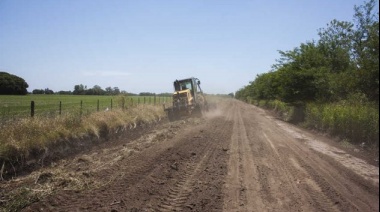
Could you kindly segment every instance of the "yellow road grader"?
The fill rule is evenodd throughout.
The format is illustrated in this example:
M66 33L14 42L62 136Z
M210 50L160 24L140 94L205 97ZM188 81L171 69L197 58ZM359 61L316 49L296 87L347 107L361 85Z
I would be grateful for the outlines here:
M172 106L164 109L168 115L170 121L176 120L182 117L191 116L202 116L202 113L208 110L208 105L204 94L200 86L200 80L196 78L193 77L185 79L179 80L175 80L173 84L174 84L174 92L172 98Z

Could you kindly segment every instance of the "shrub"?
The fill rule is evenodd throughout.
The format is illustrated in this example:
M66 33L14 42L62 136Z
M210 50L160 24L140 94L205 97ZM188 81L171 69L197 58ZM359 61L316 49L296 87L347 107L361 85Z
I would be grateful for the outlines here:
M305 122L306 126L331 133L332 134L347 139L354 143L363 143L379 146L379 111L377 106L369 103L361 104L355 103L348 101L342 101L337 103L322 104L311 103L306 105L306 118Z
M285 121L297 123L302 123L302 126L319 130L320 131L327 132L332 135L340 137L349 141L352 143L362 144L364 143L368 146L379 146L379 109L377 104L368 102L364 95L358 94L353 94L346 100L334 103L308 103L304 106L293 106L277 100L267 100L253 101L257 106L273 110Z

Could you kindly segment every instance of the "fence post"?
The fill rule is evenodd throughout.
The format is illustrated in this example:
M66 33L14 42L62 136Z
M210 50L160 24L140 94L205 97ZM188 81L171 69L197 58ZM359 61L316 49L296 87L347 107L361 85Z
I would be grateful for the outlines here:
M34 117L35 109L35 102L33 101L31 101L31 117Z
M97 112L99 112L99 98L97 101Z
M156 104L156 95L154 95L154 107Z
M59 115L61 115L62 108L62 104L60 100L59 105Z
M133 103L133 98L131 96L131 106L132 108L134 104Z
M146 97L144 95L144 106L146 103Z
M83 100L81 100L80 103L80 116L82 116L83 104Z
M111 111L113 107L113 103L111 98Z

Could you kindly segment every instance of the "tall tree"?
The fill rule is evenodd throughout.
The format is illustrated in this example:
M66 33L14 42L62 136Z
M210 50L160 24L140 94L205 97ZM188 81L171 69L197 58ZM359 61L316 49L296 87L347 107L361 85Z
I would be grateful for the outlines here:
M27 88L29 87L28 85L23 78L21 78L15 75L10 74L6 72L0 72L0 95L26 95L27 93Z
M75 85L74 88L73 94L76 95L83 95L85 94L85 90L86 90L84 85L82 84L78 85Z
M318 44L323 54L325 60L328 66L329 71L333 73L339 73L349 71L352 66L351 60L354 56L352 39L353 37L353 23L344 21L339 21L335 19L329 23L326 28L319 30L320 39Z
M374 10L376 7L376 0L371 0L363 5L359 6L355 6L355 10L354 21L356 28L353 38L354 43L353 46L358 70L356 73L356 77L358 80L358 85L359 89L371 99L374 100L379 101L379 13Z

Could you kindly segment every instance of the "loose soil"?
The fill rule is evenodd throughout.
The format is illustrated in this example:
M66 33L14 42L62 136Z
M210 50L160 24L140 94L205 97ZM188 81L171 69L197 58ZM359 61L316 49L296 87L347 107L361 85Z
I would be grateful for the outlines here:
M40 211L212 211L379 211L379 167L353 155L336 145L332 145L329 138L304 130L276 119L260 108L233 100L221 102L215 110L209 112L202 118L189 118L173 122L162 121L154 127L139 128L139 136L129 136L127 131L120 137L96 146L83 153L71 156L55 162L48 166L37 170L25 176L2 182L0 188L0 206L7 210Z

